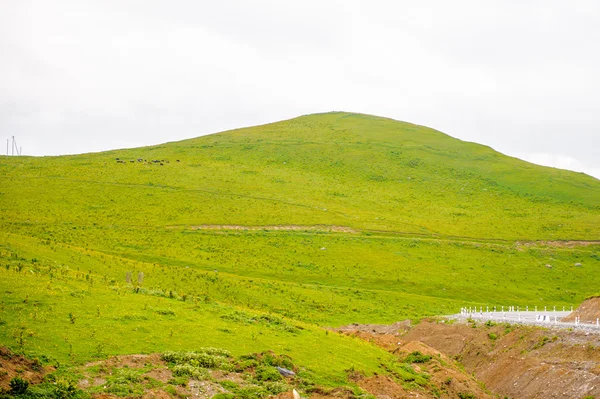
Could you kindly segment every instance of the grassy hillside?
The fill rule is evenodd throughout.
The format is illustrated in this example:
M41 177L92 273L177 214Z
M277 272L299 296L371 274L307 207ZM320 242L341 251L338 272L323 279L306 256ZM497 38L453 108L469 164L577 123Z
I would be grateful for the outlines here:
M74 363L111 354L173 350L204 346L219 346L238 354L269 349L288 354L332 384L344 380L344 370L354 367L375 373L386 354L368 345L320 329L355 322L386 322L455 312L464 305L571 305L596 292L600 281L600 245L565 244L565 240L600 241L600 181L583 174L538 166L502 155L487 147L460 141L432 129L388 119L348 113L327 113L150 147L62 157L0 157L0 288L2 295L0 343ZM327 368L317 360L322 353L331 353ZM115 333L130 339L114 340Z
M233 131L153 147L65 157L4 159L1 166L5 207L2 223L71 223L79 225L142 225L149 226L217 224L264 225L292 224L303 225L320 224L433 235L509 239L587 239L600 237L600 181L583 174L533 165L498 153L487 147L457 140L434 130L393 120L353 114L332 113L302 117L278 123ZM163 165L128 161L140 159L167 160ZM115 158L124 159L127 163L116 163Z

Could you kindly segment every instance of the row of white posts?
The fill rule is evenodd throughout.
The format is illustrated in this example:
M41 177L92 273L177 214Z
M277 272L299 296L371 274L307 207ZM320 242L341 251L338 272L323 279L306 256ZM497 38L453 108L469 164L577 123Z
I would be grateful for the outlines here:
M481 305L478 312L476 305L475 307L465 307L461 308L461 314L468 314L483 313L483 308ZM507 306L507 312L515 312L524 311L528 312L530 307L526 306L524 310L518 306ZM485 312L488 313L490 312L489 306L486 306ZM505 312L505 306L501 306L501 312ZM494 306L492 312L497 312L497 308L498 307ZM533 311L537 312L538 310L536 305ZM544 306L544 312L547 312L547 306ZM561 311L567 311L564 305ZM553 312L556 312L556 306L553 307ZM570 309L571 313L573 310L573 306L571 306Z
M461 315L463 316L485 318L483 307L481 305L479 308L475 307L465 307L461 308ZM504 321L506 318L506 312L518 312L518 322L522 321L521 314L520 312L524 311L529 312L529 308L527 305L524 310L518 306L507 306L505 312L505 306L502 306L500 312ZM558 324L558 316L554 315L552 321L552 315L536 314L536 323L551 323ZM585 326L590 327L594 326L600 329L600 318L597 318L595 324L581 324L580 316L576 316L573 324L576 326ZM490 306L486 306L485 311L489 319L495 319L494 314L499 310L495 305L490 313ZM544 312L548 312L547 306L544 306ZM562 310L564 312L568 310L563 305ZM534 312L538 311L537 306L534 306ZM573 306L571 306L569 311L573 312ZM556 312L556 306L553 307L553 312Z

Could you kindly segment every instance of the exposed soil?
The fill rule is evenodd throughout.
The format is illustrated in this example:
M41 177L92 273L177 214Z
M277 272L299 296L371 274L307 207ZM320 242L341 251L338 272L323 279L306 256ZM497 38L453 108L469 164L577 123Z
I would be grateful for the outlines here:
M99 365L109 368L109 367L120 368L126 367L131 368L136 368L138 369L150 364L156 364L165 366L165 363L161 359L159 354L154 354L146 355L139 354L135 355L130 355L116 356L112 357L107 360L98 361L89 363L84 366L87 368Z
M411 329L411 321L406 319L406 321L398 322L391 325L365 324L357 324L357 323L335 329L337 331L345 333L355 333L360 332L381 334L398 335Z
M570 240L568 241L541 241L521 242L517 242L516 245L531 246L544 246L564 248L571 248L581 246L600 245L600 241L584 241Z
M600 318L600 297L596 296L595 297L591 297L585 300L579 307L566 317L560 321L567 322L575 322L575 318L578 316L580 318L580 322L585 323L596 323L597 319Z
M297 225L275 225L255 226L233 225L198 225L189 227L193 230L246 230L250 231L259 230L292 231L321 231L334 232L355 233L359 233L359 230L344 226L322 225L313 225L309 226Z
M37 361L25 358L22 356L13 354L9 349L0 346L0 390L4 390L8 391L10 388L10 380L18 376L32 384L39 384L47 373L54 371L54 368L49 366L43 366Z
M437 321L423 321L406 332L399 331L395 333L369 333L362 331L352 333L364 339L370 340L397 354L415 345L425 354L426 348L419 346L423 344L438 351L450 359L457 359L463 364L466 372L471 373L494 393L513 398L561 398L568 399L600 396L600 351L595 348L600 347L600 336L581 331L553 330L521 326L450 323ZM436 381L435 372L431 380Z
M484 399L493 398L473 376L467 373L457 361L434 348L419 341L407 341L400 337L409 331L406 322L393 324L397 327L391 331L386 328L380 328L378 332L372 332L372 328L359 325L359 331L348 331L349 326L343 327L340 331L378 344L396 355L401 361L405 362L408 355L415 352L432 357L428 361L421 363L413 363L412 366L417 372L429 374L429 387L419 388L408 385L404 386L387 376L380 375L368 378L357 378L356 381L360 387L378 398L450 398L467 397Z

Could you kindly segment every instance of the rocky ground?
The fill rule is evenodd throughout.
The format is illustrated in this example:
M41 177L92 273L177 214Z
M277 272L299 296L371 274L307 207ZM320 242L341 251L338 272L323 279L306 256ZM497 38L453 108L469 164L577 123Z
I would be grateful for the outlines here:
M554 329L469 320L428 319L412 325L410 320L389 325L349 325L335 330L341 333L364 339L382 347L394 354L397 360L389 364L381 364L385 371L378 375L366 376L358 370L348 370L348 378L356 387L326 388L308 384L300 378L271 375L277 362L284 366L289 359L267 352L239 359L214 352L215 359L221 359L227 367L189 370L189 365L169 363L159 354L121 356L87 364L74 371L78 379L77 386L97 399L132 397L148 399L187 398L212 398L261 397L292 398L292 389L296 388L307 398L356 398L370 395L382 399L421 398L494 398L529 399L537 398L588 399L600 396L600 335L580 330ZM37 360L28 359L1 348L0 353L0 391L8 392L11 378L19 376L34 385L42 383L44 377L55 370ZM600 298L590 298L577 311L582 319L595 314ZM181 367L188 367L183 375Z
M441 353L448 358L457 360L463 365L466 372L471 373L493 393L502 397L530 399L528 398L592 398L600 395L600 335L580 331L554 330L532 327L490 323L469 323L449 322L445 320L429 320L410 327L403 327L391 334L386 328L360 327L353 330L348 326L341 329L346 333L352 334L373 342L395 353L410 345L423 345Z

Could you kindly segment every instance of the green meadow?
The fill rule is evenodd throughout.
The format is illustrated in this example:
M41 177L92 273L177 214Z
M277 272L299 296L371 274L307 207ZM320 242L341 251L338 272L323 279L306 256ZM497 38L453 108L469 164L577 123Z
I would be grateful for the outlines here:
M390 355L370 344L323 329L353 323L386 323L458 312L461 306L570 306L599 291L600 278L600 181L584 174L538 166L500 154L489 147L457 140L433 129L379 117L345 113L327 113L149 147L60 157L0 157L0 343L17 351L69 365L120 354L194 350L201 347L218 347L237 355L269 350L289 356L324 385L348 384L346 369L381 372Z

